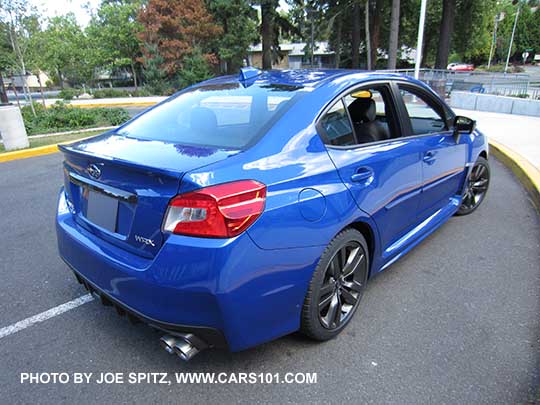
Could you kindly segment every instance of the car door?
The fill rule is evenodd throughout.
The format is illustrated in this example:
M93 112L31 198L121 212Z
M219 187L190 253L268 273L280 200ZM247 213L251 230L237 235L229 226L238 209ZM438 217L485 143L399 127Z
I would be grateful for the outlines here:
M355 89L343 95L332 104L322 116L317 126L319 133L327 145L328 152L338 171L343 182L349 189L359 208L370 215L376 223L379 231L383 252L415 225L421 190L422 175L421 170L421 154L422 144L416 139L401 139L401 126L398 119L393 93L388 83L379 83ZM376 119L388 132L388 139L366 141L360 125L355 128L349 110L354 99L353 94L366 94L365 89L370 91L376 107Z
M449 111L437 97L418 86L412 84L398 83L399 92L407 120L404 125L409 127L410 136L415 136L421 141L422 167L422 192L418 211L420 220L425 219L452 202L451 200L460 190L465 174L469 137L463 137L457 142L450 124L451 119Z

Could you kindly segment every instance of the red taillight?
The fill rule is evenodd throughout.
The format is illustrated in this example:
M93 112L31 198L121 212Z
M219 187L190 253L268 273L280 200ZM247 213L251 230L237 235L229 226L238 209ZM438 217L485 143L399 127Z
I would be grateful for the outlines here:
M253 180L243 180L209 187L174 197L169 204L163 227L164 231L179 234L206 237L217 237L224 238L236 236L248 228L263 212L266 198L266 186Z

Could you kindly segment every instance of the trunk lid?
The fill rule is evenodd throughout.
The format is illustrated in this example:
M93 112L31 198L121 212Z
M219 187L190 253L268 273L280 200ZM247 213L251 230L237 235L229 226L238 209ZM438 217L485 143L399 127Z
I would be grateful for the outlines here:
M169 201L177 194L181 178L186 172L224 159L239 152L209 147L183 145L160 141L130 138L112 133L103 135L66 146L59 147L64 154L64 182L69 205L77 223L91 233L135 254L151 258L158 252L165 238L161 230L162 223Z

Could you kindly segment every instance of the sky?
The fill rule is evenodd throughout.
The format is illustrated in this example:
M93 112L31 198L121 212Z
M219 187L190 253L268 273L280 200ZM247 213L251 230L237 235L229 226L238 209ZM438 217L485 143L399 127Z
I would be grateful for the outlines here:
M47 18L66 14L71 12L75 14L77 20L82 26L86 26L90 20L90 15L85 6L89 6L90 8L95 10L98 6L101 0L30 0L30 2L38 11L43 17Z
M30 0L30 3L35 6L39 13L41 13L43 17L47 18L66 14L70 12L74 13L80 25L84 27L90 22L90 14L88 10L96 10L101 0ZM280 0L280 8L287 10L288 6L284 0Z

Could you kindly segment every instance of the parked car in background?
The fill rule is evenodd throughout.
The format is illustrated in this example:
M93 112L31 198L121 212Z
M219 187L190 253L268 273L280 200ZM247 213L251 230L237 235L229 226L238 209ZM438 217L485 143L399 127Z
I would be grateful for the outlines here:
M64 155L64 185L59 194L56 224L60 255L87 290L134 321L141 321L162 332L161 345L187 361L203 348L213 347L243 350L299 330L316 340L332 339L344 329L358 309L368 280L393 264L455 214L471 214L484 201L490 178L487 141L471 119L457 116L425 83L393 73L338 70L293 70L264 72L245 67L238 76L217 77L183 90L117 128L99 136L60 147Z
M474 65L470 64L462 63L451 63L447 66L447 70L456 71L474 71L475 69Z

